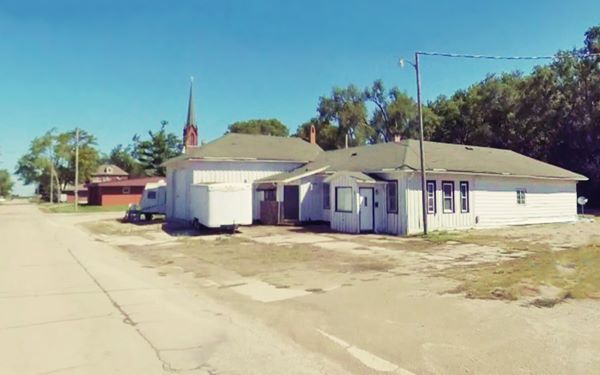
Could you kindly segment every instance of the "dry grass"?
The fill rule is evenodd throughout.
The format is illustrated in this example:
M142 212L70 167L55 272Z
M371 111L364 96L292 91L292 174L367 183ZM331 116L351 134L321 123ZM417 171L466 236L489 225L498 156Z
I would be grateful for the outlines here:
M177 241L177 245L162 249L133 246L123 247L135 255L141 255L160 263L172 253L180 253L184 256L172 260L173 264L185 267L192 264L205 263L235 272L242 276L251 276L284 273L289 270L302 269L314 271L346 273L379 272L393 269L397 265L387 259L379 259L372 256L354 255L303 245L296 245L282 246L258 243L240 237L223 235L212 241L193 239L184 239Z
M511 260L497 264L489 264L466 267L454 267L444 271L443 275L459 281L460 285L453 292L463 292L469 298L505 299L514 300L525 297L532 297L539 296L542 288L547 287L557 288L561 291L554 296L537 299L534 304L550 305L552 301L559 301L565 298L581 299L586 298L600 298L600 245L595 244L578 248L559 251L537 251L523 258Z
M186 253L204 261L209 262L234 271L245 276L281 271L292 268L302 267L316 270L340 272L344 273L349 272L384 271L395 267L388 261L374 259L370 256L356 256L305 245L279 246L262 244L233 237L228 239L209 243L189 242Z

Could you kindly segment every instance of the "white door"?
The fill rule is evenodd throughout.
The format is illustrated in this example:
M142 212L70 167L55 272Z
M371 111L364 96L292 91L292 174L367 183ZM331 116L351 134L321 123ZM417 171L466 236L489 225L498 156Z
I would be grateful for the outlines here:
M175 182L174 193L174 217L178 219L187 219L186 212L186 193L185 174L185 170L181 170L177 171L174 171L173 174Z
M373 231L374 227L374 201L373 203L374 192L373 188L359 188L359 204L360 231Z

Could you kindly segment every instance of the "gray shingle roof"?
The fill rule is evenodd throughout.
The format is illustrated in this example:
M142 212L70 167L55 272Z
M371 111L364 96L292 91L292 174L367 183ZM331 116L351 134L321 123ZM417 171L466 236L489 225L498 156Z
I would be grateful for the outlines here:
M254 135L233 133L229 133L211 142L196 148L191 148L184 154L166 161L165 165L180 160L199 159L267 160L309 162L314 161L323 150L317 145L308 143L300 138L292 137L283 137L260 135Z
M531 158L509 150L492 148L432 142L425 142L425 168L429 171L521 176L575 180L586 180L586 177L559 167ZM331 151L321 153L315 161L293 171L266 178L262 181L282 181L297 178L313 171L339 171L376 172L401 169L420 170L419 151L419 144L417 140L408 139L397 143L384 143Z

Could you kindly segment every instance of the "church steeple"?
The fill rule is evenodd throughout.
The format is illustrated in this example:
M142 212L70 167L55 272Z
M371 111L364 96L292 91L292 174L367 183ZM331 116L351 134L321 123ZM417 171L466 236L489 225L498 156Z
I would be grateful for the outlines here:
M193 93L193 76L190 79L190 86L188 108L187 119L186 123L184 127L183 136L183 141L185 149L187 150L191 147L198 147L198 132L196 120Z

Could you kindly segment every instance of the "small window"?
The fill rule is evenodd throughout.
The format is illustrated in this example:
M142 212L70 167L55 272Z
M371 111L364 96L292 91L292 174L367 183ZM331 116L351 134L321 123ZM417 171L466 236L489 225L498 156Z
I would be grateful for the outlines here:
M427 193L427 213L430 214L435 214L436 212L436 181L427 181L426 185Z
M322 186L323 192L322 190L323 204L323 209L330 209L330 184L324 183Z
M264 193L263 200L266 201L276 201L276 190L274 189L270 189L272 190L265 190Z
M148 191L147 194L147 198L152 200L156 199L156 192L154 191Z
M455 213L454 196L454 182L450 181L442 181L443 207L443 213Z
M461 181L460 184L460 192L461 212L464 213L468 213L469 211L469 185L468 181Z
M397 213L398 211L398 196L397 181L391 181L387 183L387 212L390 213Z
M517 200L517 204L520 205L525 205L526 203L526 189L518 189L516 190Z
M335 208L336 212L352 212L353 207L352 200L353 195L351 187L336 187L335 194L336 202L336 206Z
M125 194L130 194L130 187L128 186L122 188L122 193Z

